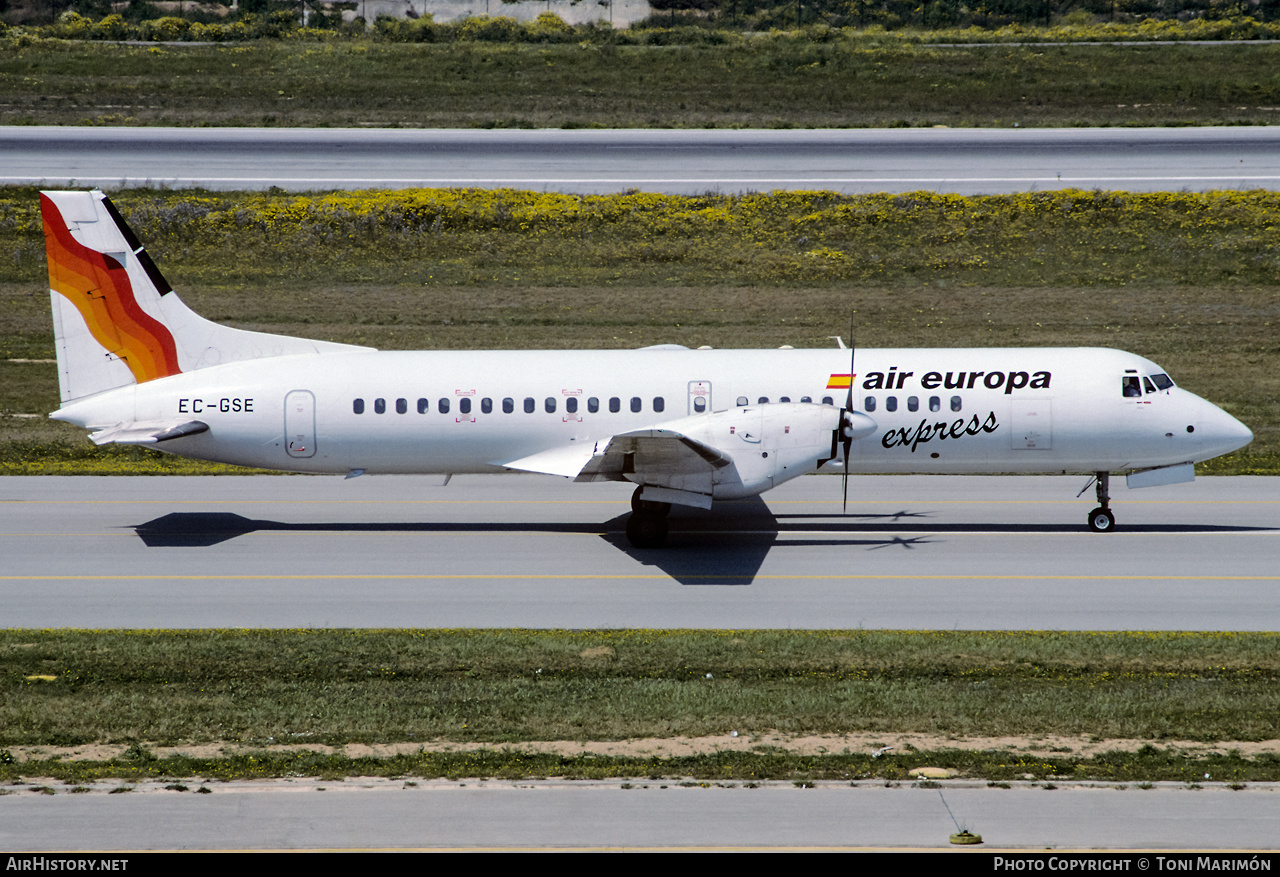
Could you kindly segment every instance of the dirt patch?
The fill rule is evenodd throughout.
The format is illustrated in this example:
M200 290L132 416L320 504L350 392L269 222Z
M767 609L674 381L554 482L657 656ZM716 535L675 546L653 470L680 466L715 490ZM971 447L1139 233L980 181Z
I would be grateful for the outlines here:
M565 755L588 754L625 757L669 757L705 754L721 751L749 751L758 747L774 747L798 754L896 753L950 749L1015 752L1034 757L1086 758L1106 752L1130 752L1149 744L1193 756L1234 753L1245 758L1280 752L1280 740L1203 742L1114 739L1100 740L1064 736L1022 737L943 737L919 734L863 734L799 736L769 735L651 738L614 741L530 741L517 744L496 744L438 740L421 743L361 744L336 747L309 743L297 744L248 745L229 742L173 746L144 746L159 758L175 754L198 758L215 758L249 751L342 753L349 757L379 757L418 752L462 752L479 749L508 748ZM34 746L9 749L18 762L51 758L82 761L106 761L123 755L127 747L120 744L94 744L70 747Z

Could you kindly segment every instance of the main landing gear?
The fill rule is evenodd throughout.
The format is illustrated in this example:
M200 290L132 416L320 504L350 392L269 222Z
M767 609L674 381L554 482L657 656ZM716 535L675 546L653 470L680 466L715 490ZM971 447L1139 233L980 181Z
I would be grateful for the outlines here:
M626 533L628 540L633 547L643 549L663 547L668 533L667 516L671 509L670 503L645 500L641 498L643 487L637 487L632 497L631 503L633 511L626 524Z
M1109 472L1097 472L1095 478L1097 499L1100 506L1090 512L1087 520L1089 528L1095 532L1109 532L1115 529L1115 518L1109 507Z

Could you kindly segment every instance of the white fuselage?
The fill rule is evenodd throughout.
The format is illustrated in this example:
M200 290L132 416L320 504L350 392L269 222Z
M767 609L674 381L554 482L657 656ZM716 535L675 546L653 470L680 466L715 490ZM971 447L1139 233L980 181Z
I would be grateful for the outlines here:
M697 415L790 402L845 406L851 353L846 350L697 350L661 349L596 351L342 352L234 362L109 391L67 405L54 416L95 429L123 421L170 421L187 417L208 424L208 432L163 442L161 449L186 456L241 465L312 473L478 473L503 471L506 463L577 442L595 441ZM851 443L851 473L1043 473L1121 471L1201 461L1243 446L1252 436L1237 420L1194 394L1162 382L1163 370L1142 357L1120 351L1089 348L1009 348L1005 349L867 349L855 354L852 406L875 420L876 431ZM831 440L829 431L810 442L825 447Z

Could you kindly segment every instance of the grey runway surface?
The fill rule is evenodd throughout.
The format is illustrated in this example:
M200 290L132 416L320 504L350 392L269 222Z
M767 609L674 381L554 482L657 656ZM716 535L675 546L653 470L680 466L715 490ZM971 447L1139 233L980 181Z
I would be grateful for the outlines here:
M53 187L201 186L212 189L265 189L274 185L287 190L429 187L503 187L573 193L609 193L630 188L676 194L786 190L832 190L846 193L932 191L962 194L989 194L1070 188L1145 191L1276 188L1280 181L1280 127L1043 129L594 130L442 130L73 128L75 127L0 127L0 183L38 184Z
M841 516L839 477L803 477L754 500L672 512L670 545L661 550L633 550L623 535L630 491L622 484L574 484L549 476L457 476L447 487L431 477L40 477L0 479L1 627L152 628L292 627L771 628L1166 630L1280 630L1280 480L1259 477L1203 478L1193 483L1134 491L1112 486L1119 531L1096 535L1084 529L1092 491L1077 499L1083 477L852 477L849 514Z
M166 791L159 782L122 796L98 792L9 795L0 806L0 850L420 849L613 849L938 849L1051 851L1058 850L1275 850L1280 813L1280 790L1267 784L1232 791L1221 786L1091 787L1069 784L1056 790L1022 783L1010 789L990 789L970 783L944 783L944 789L885 787L883 782L821 783L807 790L785 783L704 785L641 779L628 784L600 782L423 781L417 784L352 778L345 783L302 779L279 783L208 784L212 794ZM984 838L983 847L952 848L953 818ZM1144 870L1136 860L1123 870ZM1066 859L1055 870L1072 870ZM1153 855L1148 870L1159 869Z

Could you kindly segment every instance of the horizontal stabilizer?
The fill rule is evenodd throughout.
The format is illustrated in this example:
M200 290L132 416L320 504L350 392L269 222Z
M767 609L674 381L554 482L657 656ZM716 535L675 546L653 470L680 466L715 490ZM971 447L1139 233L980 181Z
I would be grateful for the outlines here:
M208 425L200 421L143 421L122 423L102 429L90 434L89 438L97 445L112 443L137 445L158 443L186 436L196 435L208 431Z

